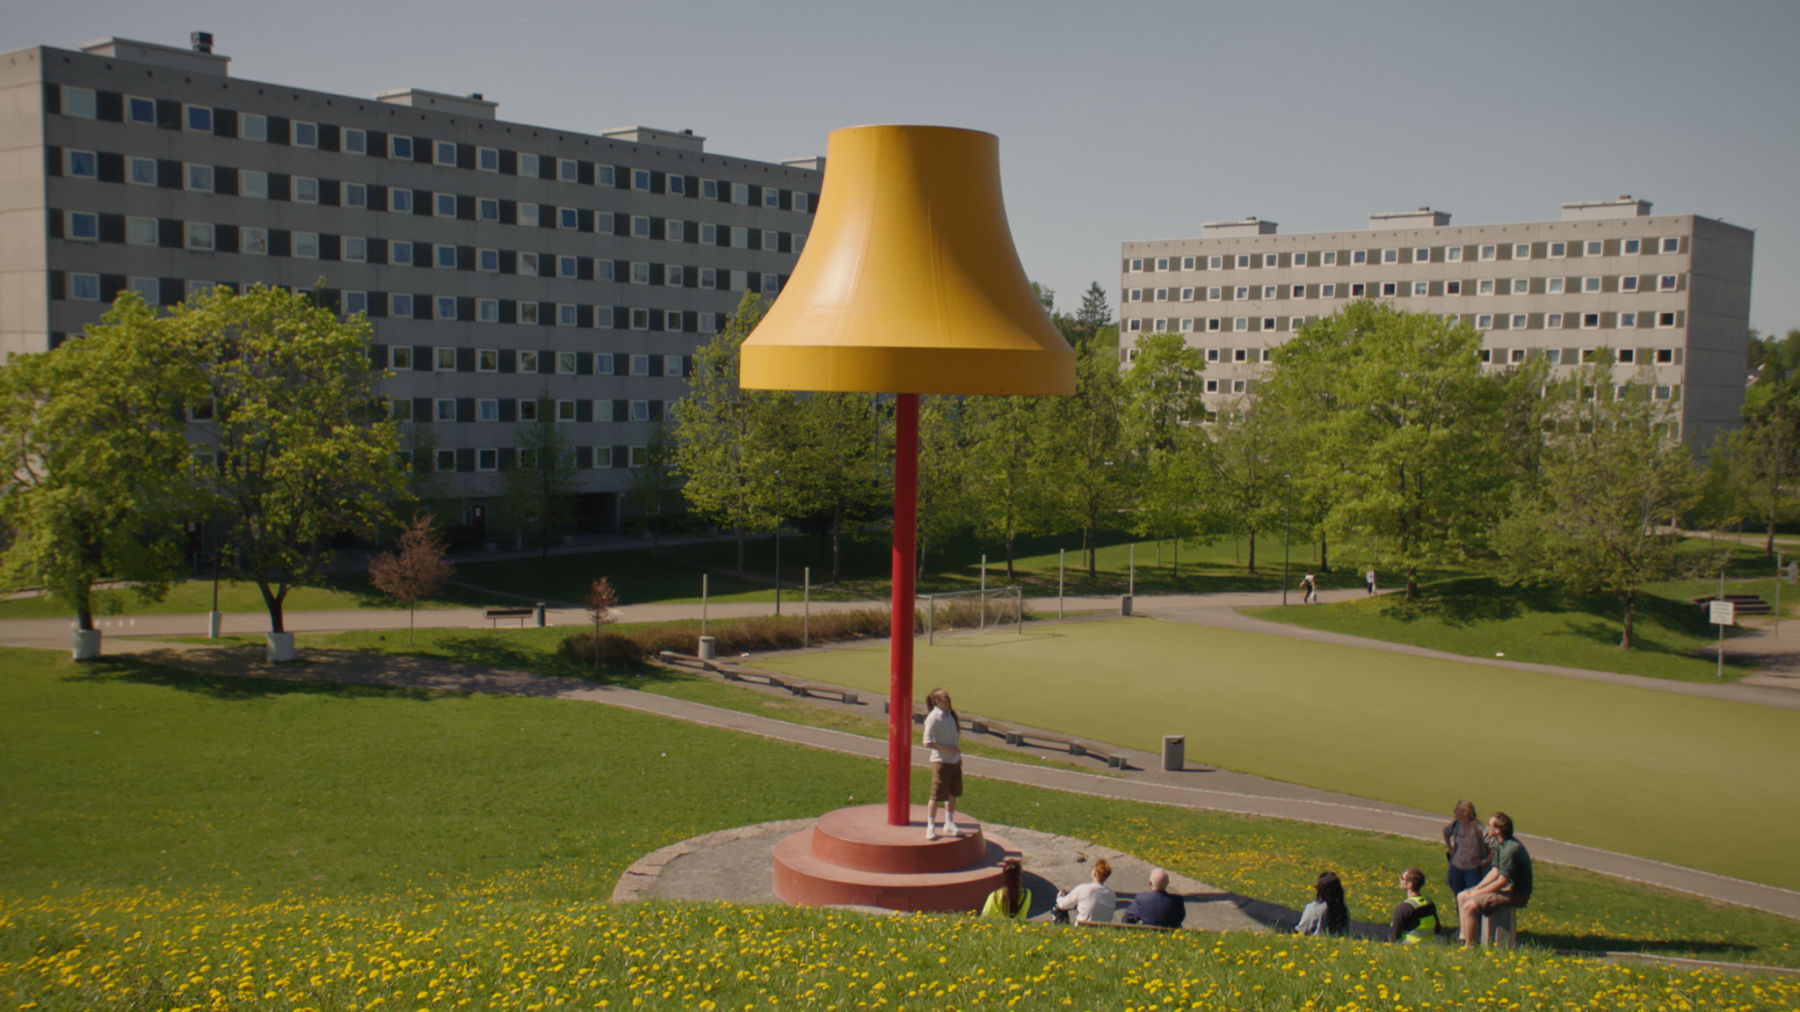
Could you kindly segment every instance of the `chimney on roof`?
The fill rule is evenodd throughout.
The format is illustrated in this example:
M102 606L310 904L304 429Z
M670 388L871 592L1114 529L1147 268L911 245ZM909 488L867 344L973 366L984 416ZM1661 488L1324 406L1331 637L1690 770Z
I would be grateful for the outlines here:
M212 54L214 37L210 32L196 31L190 33L190 39L192 50L197 53L206 54Z

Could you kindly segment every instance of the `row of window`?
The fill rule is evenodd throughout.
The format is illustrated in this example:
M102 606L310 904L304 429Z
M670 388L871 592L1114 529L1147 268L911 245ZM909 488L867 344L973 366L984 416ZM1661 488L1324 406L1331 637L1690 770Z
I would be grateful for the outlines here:
M497 448L467 448L463 449L437 449L429 460L411 461L408 451L402 451L403 463L441 472L482 472L510 470L514 467L529 468L534 466L531 449ZM640 446L594 446L568 447L564 449L565 459L570 465L580 469L601 469L645 466L648 460L648 447Z
M1681 290L1681 274L1519 278L1333 284L1250 285L1143 289L1135 288L1126 290L1127 303L1152 302L1236 301L1352 297L1428 297L1474 295L1582 294L1633 293L1644 291L1672 292Z
M70 211L52 219L51 237L86 242L109 242L213 252L399 266L412 266L536 277L731 291L751 289L767 295L778 294L785 275L686 265L604 259L582 256L496 249L197 222Z
M664 173L656 170L626 169L586 161L351 128L114 93L64 85L46 92L58 105L50 111L78 117L132 123L256 141L548 180L611 187L807 213L813 204L807 192Z
M1481 330L1639 329L1650 327L1661 329L1680 327L1683 314L1679 312L1642 313L1634 312L1600 313L1540 313L1447 315L1448 323L1466 322ZM1185 318L1128 319L1125 324L1128 333L1168 333L1174 327L1174 332L1187 333L1199 331L1212 332L1300 331L1311 318L1297 315L1289 317Z
M719 329L720 313L641 308L379 292L327 290L321 294L325 302L345 316L363 313L372 318L405 318L443 322L538 325L566 327L711 334ZM51 298L58 301L111 302L121 291L134 291L151 305L174 305L223 285L231 289L238 286L223 282L71 272L51 272Z
M386 210L391 213L493 223L798 254L804 249L805 234L587 209L400 188L135 157L124 158L115 168L91 152L63 151L66 175L172 189L359 209Z
M418 371L513 374L610 375L681 377L688 371L688 360L683 356L574 351L550 351L438 346L396 346L377 346L376 359L394 372ZM533 421L536 417L524 417L518 420ZM483 418L479 420L513 420L496 418Z
M1126 272L1171 271L1176 263L1182 271L1265 268L1301 268L1309 266L1338 266L1342 261L1352 265L1463 262L1466 255L1470 260L1493 261L1639 255L1647 250L1662 254L1680 253L1681 239L1677 235L1647 239L1632 238L1616 240L1554 241L1531 243L1454 245L1450 246L1316 251L1304 252L1145 258L1127 259Z
M1208 378L1204 383L1204 392L1210 394L1226 393L1245 394L1253 391L1256 380L1243 379L1221 380ZM1658 385L1652 388L1652 397L1659 401L1674 401L1680 399L1680 385ZM1526 361L1525 349L1512 349L1513 357L1511 361L1516 363ZM1559 349L1549 349L1544 354L1555 364ZM1616 396L1626 397L1629 385L1617 385ZM1595 392L1591 388L1584 391L1588 400L1594 399ZM1484 348L1482 362L1489 362L1490 358ZM1208 421L1215 420L1209 416Z
M539 401L532 399L478 398L417 398L390 400L391 415L398 421L457 423L534 423L539 421ZM560 423L638 423L660 421L664 415L664 402L648 400L547 400L543 406L552 413L550 420Z

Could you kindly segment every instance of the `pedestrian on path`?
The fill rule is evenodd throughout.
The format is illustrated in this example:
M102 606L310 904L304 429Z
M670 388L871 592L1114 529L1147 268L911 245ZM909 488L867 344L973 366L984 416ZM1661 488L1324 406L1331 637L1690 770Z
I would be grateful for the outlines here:
M950 696L944 688L936 688L928 695L927 700L932 708L925 719L922 737L923 745L930 749L931 793L927 808L926 840L937 840L939 833L935 824L938 805L942 802L946 807L942 835L953 838L960 836L954 820L957 801L963 790L961 771L957 715L953 708Z
M1377 575L1375 569L1371 567L1364 575L1367 594L1374 595L1377 591Z
M1002 886L989 895L979 915L985 918L1024 920L1029 912L1031 901L1031 891L1022 887L1022 868L1020 859L1008 857L1002 863Z
M1435 904L1421 893L1425 880L1425 874L1415 867L1404 870L1400 880L1400 887L1406 891L1406 897L1394 910L1390 924L1389 941L1413 944L1435 940L1439 930L1439 921Z
M1309 570L1300 583L1303 593L1303 603L1316 603L1318 599L1315 574Z

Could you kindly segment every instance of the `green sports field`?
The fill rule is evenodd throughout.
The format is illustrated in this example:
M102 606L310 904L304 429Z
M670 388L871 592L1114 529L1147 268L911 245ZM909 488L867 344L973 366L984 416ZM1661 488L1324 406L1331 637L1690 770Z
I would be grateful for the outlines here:
M1543 835L1788 888L1800 888L1800 869L1791 860L1789 841L1800 839L1800 712L1239 632L1140 619L1067 625L945 640L917 649L916 696L939 684L952 690L959 709L1131 747L1156 751L1164 734L1186 734L1189 759L1288 781L1447 813L1458 798L1470 798L1482 813L1505 809L1526 835ZM766 666L806 678L885 692L888 669L884 647L831 650L769 661Z

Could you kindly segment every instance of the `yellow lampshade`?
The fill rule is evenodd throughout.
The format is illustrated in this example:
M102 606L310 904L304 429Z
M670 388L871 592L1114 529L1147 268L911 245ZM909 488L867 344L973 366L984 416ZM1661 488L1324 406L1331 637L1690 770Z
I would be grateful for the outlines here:
M838 129L829 135L826 178L812 232L790 280L764 319L742 345L740 383L746 389L934 394L1069 395L1075 391L1075 356L1034 296L1012 242L1001 194L997 136L980 131L928 126L877 125Z

